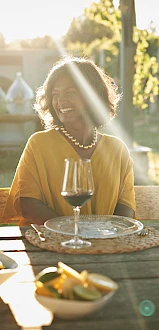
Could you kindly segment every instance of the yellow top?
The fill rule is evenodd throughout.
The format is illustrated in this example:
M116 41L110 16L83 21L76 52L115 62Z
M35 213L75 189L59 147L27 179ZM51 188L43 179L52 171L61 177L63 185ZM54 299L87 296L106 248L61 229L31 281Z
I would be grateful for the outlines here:
M64 215L67 216L73 214L73 209L64 199L60 193L62 185L65 158L80 158L77 153L69 143L58 131L52 129L45 131L37 132L30 137L22 154L14 177L4 212L3 217L3 221L7 219L14 220L20 220L19 225L26 225L26 220L24 220L21 214L20 201L20 197L30 197L38 199L51 208L60 216ZM135 210L134 178L132 162L129 152L124 142L120 139L116 137L103 134L98 144L91 157L92 168L95 188L95 192L91 199L81 208L81 214L113 214L117 203L123 204Z

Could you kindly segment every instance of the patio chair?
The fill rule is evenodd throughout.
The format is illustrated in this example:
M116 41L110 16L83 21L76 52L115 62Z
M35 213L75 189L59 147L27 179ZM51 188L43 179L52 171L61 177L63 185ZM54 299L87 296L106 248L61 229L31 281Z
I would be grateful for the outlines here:
M139 220L159 220L159 186L135 186L136 207L136 219Z

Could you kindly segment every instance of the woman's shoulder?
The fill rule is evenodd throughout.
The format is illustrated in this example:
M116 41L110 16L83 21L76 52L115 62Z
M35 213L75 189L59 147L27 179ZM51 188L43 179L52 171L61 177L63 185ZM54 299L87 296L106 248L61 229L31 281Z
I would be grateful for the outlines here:
M103 133L101 134L100 132L102 140L105 143L110 143L110 144L119 146L124 147L128 149L127 145L126 144L121 138L114 135L106 134L107 133Z
M53 129L47 129L49 130L39 131L34 133L29 137L28 142L30 142L42 140L46 140L52 137L52 136L56 134L56 131Z
M112 135L106 134L102 134L102 139L101 137L102 143L101 145L102 149L109 150L109 152L112 152L116 154L117 155L122 155L122 157L130 158L130 151L128 147L124 141L119 137Z

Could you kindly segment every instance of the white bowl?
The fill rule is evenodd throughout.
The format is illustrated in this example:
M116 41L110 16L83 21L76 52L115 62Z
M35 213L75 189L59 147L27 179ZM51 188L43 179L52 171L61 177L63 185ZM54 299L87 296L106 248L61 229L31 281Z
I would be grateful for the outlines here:
M0 269L0 285L10 278L12 276L17 272L18 264L11 258L2 253L0 253L0 260L3 264L5 267L4 269Z
M47 309L52 312L57 316L62 319L73 319L83 317L93 313L101 308L109 301L116 291L111 291L100 299L93 301L77 301L62 299L57 299L50 297L43 296L35 293L35 297L39 303L45 307Z

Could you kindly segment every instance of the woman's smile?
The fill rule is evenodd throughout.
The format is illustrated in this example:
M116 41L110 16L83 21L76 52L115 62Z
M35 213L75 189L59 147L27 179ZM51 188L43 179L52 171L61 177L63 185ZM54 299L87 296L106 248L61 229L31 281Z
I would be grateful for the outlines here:
M84 119L83 115L85 107L85 105L82 97L81 94L76 87L73 81L69 76L65 75L58 77L54 84L52 92L52 105L59 119L64 125L70 123L74 122L74 123Z
M73 111L73 108L61 108L59 111L64 114L65 113L69 113L67 112Z

